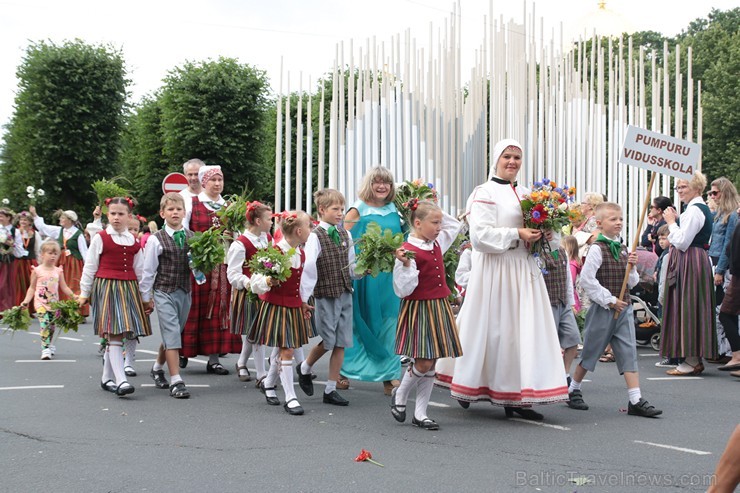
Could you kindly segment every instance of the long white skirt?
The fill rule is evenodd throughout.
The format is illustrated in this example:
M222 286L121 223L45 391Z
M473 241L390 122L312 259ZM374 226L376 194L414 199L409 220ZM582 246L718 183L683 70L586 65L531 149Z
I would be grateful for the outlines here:
M501 254L485 254L473 252L473 266L465 300L457 320L463 357L442 359L437 364L437 384L450 389L453 398L467 402L488 401L493 404L520 407L566 401L568 394L562 356L545 282L534 260L523 247Z

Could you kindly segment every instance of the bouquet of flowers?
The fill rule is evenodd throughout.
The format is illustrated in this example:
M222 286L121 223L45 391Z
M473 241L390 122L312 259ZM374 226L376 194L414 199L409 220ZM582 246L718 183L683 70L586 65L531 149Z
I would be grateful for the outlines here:
M71 299L69 300L64 300L51 303L50 306L53 314L51 322L56 328L61 330L65 333L71 330L77 333L79 324L84 323L84 317L81 315L79 303L75 300Z
M215 228L211 228L204 232L197 232L188 241L192 263L191 267L203 273L210 273L223 263L225 258L225 253L221 239L221 231Z
M118 184L117 182L123 178L119 177L115 177L110 179L103 179L97 180L92 184L92 188L98 199L98 203L101 207L104 214L107 213L107 207L105 204L105 200L109 198L120 197L131 197L130 191Z
M8 326L8 329L14 331L28 331L31 322L31 318L28 309L25 307L17 306L0 312L0 317L2 317L2 323Z
M0 225L0 255L9 255L12 253L14 244L14 238L10 230L10 226L6 227Z
M26 187L27 196L29 199L31 205L35 205L38 200L42 200L45 195L45 191L40 188L36 189L36 188L30 185Z
M456 290L455 274L458 266L461 254L465 249L470 247L470 242L464 234L459 234L451 246L445 253L443 258L446 277L446 282L448 287L452 293L450 296L450 302L454 302Z
M568 204L573 201L576 189L565 185L560 187L553 181L545 178L541 181L535 182L533 190L521 200L521 206L524 218L524 226L544 231L549 230L560 231L562 227L570 223L570 218L568 210ZM543 273L547 272L540 260L542 254L549 251L549 245L543 236L530 245L530 251L535 257Z
M374 278L381 272L392 272L395 262L395 251L402 246L404 239L403 233L399 233L393 234L389 228L382 232L380 227L376 222L371 222L367 227L366 231L356 243L359 249L356 259L355 273L362 274L369 272ZM407 251L405 256L410 259L414 258L414 252Z
M419 178L412 181L407 180L396 187L396 193L394 199L394 203L406 226L411 224L411 210L407 204L411 199L416 198L419 200L430 200L436 203L438 200L437 192L434 188L434 184L430 182L428 183Z

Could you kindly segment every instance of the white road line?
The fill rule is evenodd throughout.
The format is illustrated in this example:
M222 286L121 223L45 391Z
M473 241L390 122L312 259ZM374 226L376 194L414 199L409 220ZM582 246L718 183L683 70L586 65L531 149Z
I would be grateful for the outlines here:
M450 408L451 406L447 404L435 402L433 401L429 401L428 404L429 406L441 408ZM406 401L415 402L415 399L410 398Z
M210 388L210 385L206 384L187 384L187 387L196 388ZM155 387L155 385L153 384L142 384L139 386L144 387Z
M645 357L658 357L661 355L658 353L641 353L640 356Z
M644 444L647 445L684 452L699 455L711 455L711 452L697 450L674 446L649 442L638 440L634 440L634 443Z
M156 355L159 353L156 351L146 350L137 348L136 352L143 353ZM189 358L188 361L191 362L191 361L204 364L205 364L209 363L206 361L193 358Z
M703 379L703 377L695 376L673 376L671 377L658 377L648 378L645 380L656 381L660 381L681 380L699 380Z
M20 390L43 389L59 389L64 388L64 385L42 385L38 386L27 386L5 387L0 387L0 390Z
M572 429L567 427L556 425L535 421L527 420L520 418L508 418L508 421L514 421L534 425L544 427L551 428L563 431L569 431Z
M45 363L43 364L50 363L74 363L78 361L76 360L53 359L49 360L43 360L37 359L39 360L33 359L35 360L15 360L15 363Z
M59 336L58 339L62 339L72 341L78 342L82 342L84 340L82 339L69 337L63 336Z

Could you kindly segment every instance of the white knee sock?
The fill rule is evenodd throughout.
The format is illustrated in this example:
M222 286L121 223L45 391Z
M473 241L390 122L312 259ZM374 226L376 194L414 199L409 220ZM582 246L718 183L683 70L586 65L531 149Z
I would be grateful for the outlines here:
M104 360L103 372L102 377L102 382L104 383L115 379L111 365L110 360L109 350L106 348L103 356Z
M122 344L120 341L110 341L108 347L108 354L111 367L115 376L116 384L120 385L128 380L127 379L124 369L124 362Z
M136 349L139 342L135 339L127 339L124 341L125 353L125 357L124 366L129 366L133 367L135 363L136 359Z
M303 347L299 347L294 349L294 360L297 364L301 364L305 359Z
M238 366L247 366L248 359L253 349L253 345L247 341L247 336L241 336L242 340L242 349L237 362Z
M257 374L258 379L263 377L266 375L265 364L265 350L263 345L258 345L254 344L253 347L254 362Z
M278 379L280 363L276 356L277 350L276 347L271 356L270 361L270 367L268 372L264 381L264 385L265 389L273 388L273 390L265 390L266 396L271 397L276 397L277 395L274 389Z
M417 385L415 409L414 417L418 420L422 420L427 418L427 407L433 390L435 375L436 377L436 372L433 368L422 377Z
M281 365L280 372L279 370L281 383L284 391L286 403L296 398L294 386L294 377L293 360L282 360L279 364ZM293 401L288 404L289 409L299 405L297 401Z
M398 405L405 406L409 394L412 389L416 387L425 374L418 371L414 365L410 365L409 370L405 372L399 387L396 391L396 404Z

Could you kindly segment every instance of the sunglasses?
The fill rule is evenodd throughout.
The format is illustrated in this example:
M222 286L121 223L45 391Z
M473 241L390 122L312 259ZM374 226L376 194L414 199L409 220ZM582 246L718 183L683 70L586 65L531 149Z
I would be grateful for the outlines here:
M709 191L708 194L709 197L713 197L719 195L720 192L718 191Z

